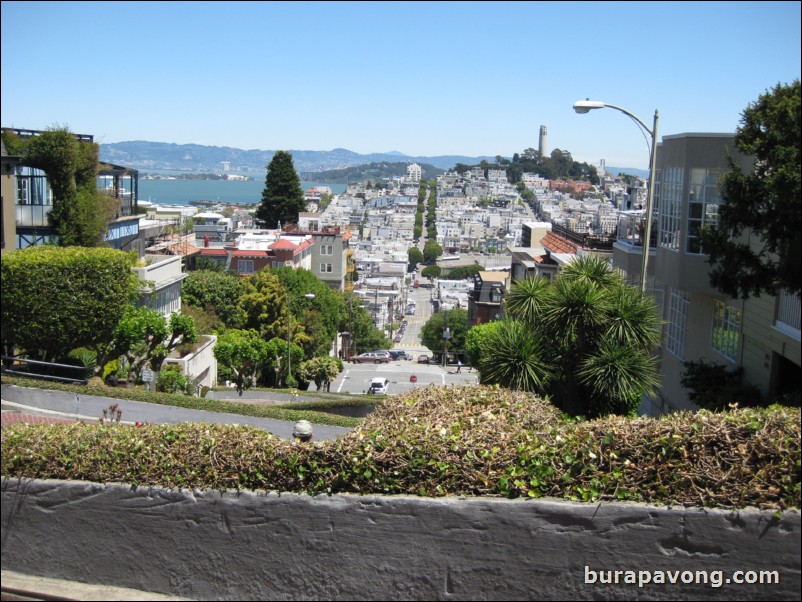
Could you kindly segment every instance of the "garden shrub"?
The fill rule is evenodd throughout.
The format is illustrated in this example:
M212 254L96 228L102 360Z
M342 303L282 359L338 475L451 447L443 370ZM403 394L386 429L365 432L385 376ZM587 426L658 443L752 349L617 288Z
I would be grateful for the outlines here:
M82 480L218 490L239 489L328 493L500 496L533 498L547 496L587 502L623 500L689 506L740 508L748 506L781 510L800 507L800 414L799 408L749 408L720 412L679 413L658 419L611 417L589 421L567 419L548 403L531 394L481 386L467 387L428 387L388 398L354 430L335 440L298 444L249 427L202 424L127 426L60 425L3 427L2 436L2 474L7 477Z

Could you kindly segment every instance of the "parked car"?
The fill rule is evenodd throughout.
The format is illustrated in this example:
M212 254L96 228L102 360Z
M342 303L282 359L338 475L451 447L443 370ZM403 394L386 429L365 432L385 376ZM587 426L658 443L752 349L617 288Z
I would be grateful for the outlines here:
M405 351L401 350L390 350L391 360L408 360L412 359Z
M374 378L371 382L368 390L368 394L386 394L390 382L389 379L383 378Z
M351 357L350 360L353 363L373 363L377 364L384 363L389 363L390 359L389 353L385 352L367 352L359 355Z
M424 354L422 354L418 356L417 363L422 364L428 364L430 360L429 356Z

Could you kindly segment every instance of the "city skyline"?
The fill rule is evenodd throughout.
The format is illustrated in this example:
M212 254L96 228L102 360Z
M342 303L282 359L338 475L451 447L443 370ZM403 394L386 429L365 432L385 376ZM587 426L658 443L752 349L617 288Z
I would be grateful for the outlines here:
M576 115L571 105L586 97L625 107L650 125L655 109L660 111L659 137L687 132L734 132L744 109L768 89L800 78L800 2L652 2L648 3L544 2L454 3L384 2L195 3L161 2L11 2L2 2L2 126L38 129L64 125L77 133L93 134L99 144L135 140L270 150L329 150L340 147L363 154L397 151L410 156L509 156L537 146L541 124L548 127L548 149L567 149L577 161L646 169L649 144L637 126L615 110Z

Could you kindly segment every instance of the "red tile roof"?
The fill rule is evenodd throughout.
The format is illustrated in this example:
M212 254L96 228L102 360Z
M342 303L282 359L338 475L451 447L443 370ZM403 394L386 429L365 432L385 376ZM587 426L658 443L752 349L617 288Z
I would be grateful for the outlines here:
M550 232L546 236L541 239L539 244L548 250L553 253L560 253L577 254L577 246L561 238Z
M269 249L294 249L299 245L297 245L288 239L282 238L269 245Z

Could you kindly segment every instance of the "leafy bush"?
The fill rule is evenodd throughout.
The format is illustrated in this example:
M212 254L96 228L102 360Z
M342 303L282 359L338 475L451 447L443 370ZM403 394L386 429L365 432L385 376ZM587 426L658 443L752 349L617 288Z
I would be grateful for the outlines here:
M5 348L19 348L25 351L29 358L50 361L62 360L70 350L80 347L96 350L112 341L114 329L131 301L135 298L138 288L136 276L130 269L135 259L135 255L107 248L58 247L45 245L2 255L2 337Z
M320 493L407 494L428 496L477 495L540 497L551 496L580 501L623 500L710 507L800 508L800 410L787 408L747 409L717 413L677 414L659 419L630 419L618 416L592 421L567 420L549 404L527 393L480 386L476 387L429 387L389 398L355 430L336 440L304 444L279 439L261 430L245 427L193 424L134 427L70 425L4 427L2 434L2 474L8 477L69 479L206 489L253 489Z
M158 374L156 382L156 389L158 392L177 393L190 393L189 388L191 379L181 373L181 366L173 365L166 365Z
M734 405L745 407L762 406L766 405L757 387L742 382L743 367L739 367L734 370L728 370L725 366L714 363L709 363L703 360L683 362L685 370L682 375L681 382L682 386L690 390L688 395L689 399L701 407L710 410L722 410Z

